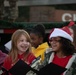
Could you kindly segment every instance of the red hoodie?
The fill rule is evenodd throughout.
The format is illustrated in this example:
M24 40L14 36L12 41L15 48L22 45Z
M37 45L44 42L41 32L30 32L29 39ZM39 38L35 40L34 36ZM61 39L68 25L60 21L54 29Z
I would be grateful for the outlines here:
M10 59L7 57L4 62L3 66L7 71L12 68L12 66L15 64L12 64L12 59L10 57ZM29 66L36 57L31 53L30 52L27 58L26 58L28 62L28 64ZM23 53L22 55L18 55L18 59L23 59ZM5 75L4 73L3 75ZM11 75L10 73L9 75Z

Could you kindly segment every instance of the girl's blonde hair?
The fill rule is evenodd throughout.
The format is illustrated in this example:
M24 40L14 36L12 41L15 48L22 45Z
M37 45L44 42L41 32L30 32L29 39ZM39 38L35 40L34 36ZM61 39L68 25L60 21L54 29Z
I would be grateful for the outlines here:
M31 41L31 39L29 35L26 31L22 29L17 29L19 30L16 30L13 34L11 38L12 43L11 44L12 48L11 46L11 50L9 54L9 55L12 59L12 62L16 62L18 58L18 51L17 46L17 42L21 35L24 35L26 37L27 41L27 42L31 43ZM28 54L31 50L31 44L30 45L28 49L24 54L25 54L23 59L26 60L26 58Z

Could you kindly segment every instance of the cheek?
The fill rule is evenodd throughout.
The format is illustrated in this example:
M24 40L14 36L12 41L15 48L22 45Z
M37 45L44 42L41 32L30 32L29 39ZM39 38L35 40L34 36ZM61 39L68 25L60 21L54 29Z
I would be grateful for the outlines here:
M17 42L17 45L21 45L20 41L18 44Z
M21 47L20 46L20 44L17 44L17 48Z
M27 46L27 47L31 47L29 46L31 45L28 41Z
M19 42L17 42L17 47L20 47L21 43Z
M57 45L58 49L61 49L61 44L59 44Z

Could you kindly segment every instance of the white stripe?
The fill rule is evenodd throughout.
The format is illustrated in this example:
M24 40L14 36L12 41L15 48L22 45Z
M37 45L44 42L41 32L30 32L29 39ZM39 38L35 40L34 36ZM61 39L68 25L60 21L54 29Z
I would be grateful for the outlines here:
M68 70L71 66L76 57L76 54L74 54L70 59L67 64L65 68L67 68L67 70L62 74L65 75Z
M48 62L49 63L53 61L54 55L56 53L53 52L50 57L50 58Z
M50 38L55 37L59 37L57 36L63 37L71 41L72 43L73 41L73 39L70 34L69 34L63 30L58 28L55 28L53 32L51 33Z

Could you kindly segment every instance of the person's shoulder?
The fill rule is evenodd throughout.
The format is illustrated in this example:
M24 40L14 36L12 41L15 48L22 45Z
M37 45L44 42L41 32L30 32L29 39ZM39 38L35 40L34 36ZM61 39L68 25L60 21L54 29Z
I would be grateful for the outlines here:
M2 64L6 58L7 56L7 54L6 54L1 51L0 52L0 64Z
M0 50L0 56L5 56L8 55Z
M75 57L76 59L76 53L74 53L73 52L72 57Z
M53 48L48 48L45 53L45 57L46 59L51 57L49 56L55 52L51 49Z
M53 52L52 48L47 48L45 53L47 54L48 53Z
M68 63L70 63L71 64L67 71L66 71L65 75L72 75L76 74L75 71L76 73L76 68L75 70L76 64L76 53L74 53L70 59Z
M33 53L30 52L27 58L30 63L36 58Z
M7 55L4 61L5 62L12 62L12 57L8 55Z
M4 44L6 50L9 51L11 50L11 40L9 41L8 42Z
M35 57L33 53L31 51L28 55L28 57Z
M0 60L3 60L9 55L5 53L0 50Z

